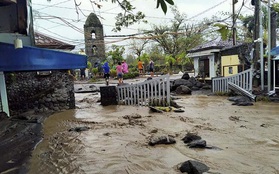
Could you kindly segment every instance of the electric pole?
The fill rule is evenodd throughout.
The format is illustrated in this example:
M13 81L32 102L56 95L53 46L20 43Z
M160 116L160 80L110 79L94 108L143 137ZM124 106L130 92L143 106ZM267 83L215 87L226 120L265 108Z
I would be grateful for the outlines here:
M237 0L232 0L232 14L233 12L232 18L232 22L233 22L232 26L233 40L233 45L236 45L236 25L235 27L236 23L235 8L235 4L239 1Z
M252 6L254 3L255 7L255 11L254 13L255 19L253 36L254 38L254 51L253 64L253 68L257 73L260 69L258 61L260 57L260 51L259 53L260 47L260 43L258 42L257 41L259 37L260 29L260 17L259 13L260 9L260 0L252 0ZM253 81L253 85L257 87L259 86L259 79L256 77L254 77Z
M271 49L271 7L270 0L268 0L268 73L267 71L268 75L268 93L271 89L271 57L270 53Z

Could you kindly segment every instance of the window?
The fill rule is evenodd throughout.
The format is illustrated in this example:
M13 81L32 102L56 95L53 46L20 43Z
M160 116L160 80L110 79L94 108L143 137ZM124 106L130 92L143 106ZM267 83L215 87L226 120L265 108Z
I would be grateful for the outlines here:
M228 71L229 69L229 74L233 74L233 67L229 67L229 68Z

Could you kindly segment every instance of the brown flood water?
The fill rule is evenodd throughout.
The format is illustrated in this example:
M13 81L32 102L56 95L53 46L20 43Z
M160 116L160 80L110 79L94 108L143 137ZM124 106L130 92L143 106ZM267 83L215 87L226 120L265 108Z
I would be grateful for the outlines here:
M162 113L151 113L147 107L121 106L110 106L104 107L92 102L96 101L97 96L90 94L80 94L76 96L79 102L84 97L88 99L77 103L79 109L62 112L51 116L44 122L44 139L34 150L29 167L29 173L75 173L110 174L141 173L164 174L180 173L177 168L179 164L187 160L197 160L204 163L210 167L210 173L235 174L241 173L248 174L279 174L279 109L278 104L257 102L254 106L235 106L224 97L198 95L184 96L177 100L178 104L184 107L185 113L166 112ZM215 146L221 149L189 149L181 140L187 132L196 132L210 145ZM148 146L148 140L153 135L174 135L177 143L173 145L160 145L152 147ZM67 131L76 126L87 126L91 128L87 131L81 132ZM141 118L132 120L124 119L124 115L140 115ZM156 129L158 133L150 133Z

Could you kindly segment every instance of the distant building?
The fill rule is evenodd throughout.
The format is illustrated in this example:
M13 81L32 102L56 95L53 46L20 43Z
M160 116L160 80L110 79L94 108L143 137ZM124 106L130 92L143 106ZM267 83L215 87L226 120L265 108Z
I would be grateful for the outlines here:
M75 48L75 45L73 45L57 40L39 32L35 31L34 35L35 41L35 45L36 47L52 49L59 50L71 51L72 50Z

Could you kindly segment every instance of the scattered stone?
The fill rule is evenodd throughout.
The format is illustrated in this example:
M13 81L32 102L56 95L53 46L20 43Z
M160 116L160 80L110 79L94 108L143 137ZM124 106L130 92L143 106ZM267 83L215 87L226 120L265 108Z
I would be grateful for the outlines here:
M178 87L177 87L175 91L177 95L178 94L191 94L192 92L192 91L188 86L182 85Z
M175 108L182 108L182 106L179 106L175 101L174 102L172 98L170 101L170 106L174 107Z
M189 74L186 72L185 72L181 78L182 79L189 80L190 78Z
M83 127L77 127L69 129L68 131L76 131L77 132L86 131L90 129L90 127L85 126Z
M252 101L247 97L243 96L236 96L234 97L229 97L228 100L233 102L232 105L243 106L249 106L253 105Z
M229 120L234 121L240 121L239 117L240 119L240 117L235 116L231 116L230 115Z
M191 133L187 133L185 137L183 138L182 139L185 144L186 142L186 144L191 142L195 140L200 140L201 138L201 137L195 134Z
M154 129L149 132L151 133L157 133L158 131L158 129Z
M253 105L253 103L249 101L250 102L241 102L235 104L238 106L249 106Z
M178 113L185 112L183 109L175 109L172 111L176 112L180 112Z
M208 171L210 168L206 165L200 162L191 160L188 160L181 164L181 167L180 165L179 169L182 173L187 172L189 174L201 174Z
M107 132L107 133L102 134L105 136L110 136L110 133Z
M122 117L125 119L138 119L142 118L142 116L136 113L137 114L131 115L126 115Z
M169 136L162 136L158 137L152 137L149 142L148 144L151 146L154 146L160 144L175 144L176 142L177 141L173 138Z
M190 147L188 148L206 148L206 141L201 139L200 140L196 140L192 141L191 142L186 145Z
M266 128L269 126L266 124L262 124L259 126Z

